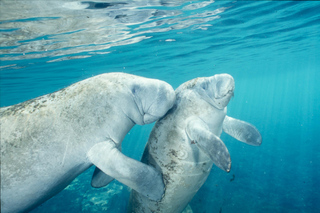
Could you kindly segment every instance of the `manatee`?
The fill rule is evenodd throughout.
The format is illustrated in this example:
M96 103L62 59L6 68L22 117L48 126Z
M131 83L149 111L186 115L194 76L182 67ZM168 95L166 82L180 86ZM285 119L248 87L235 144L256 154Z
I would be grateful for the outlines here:
M165 186L165 193L160 201L153 201L135 190L131 191L129 203L128 212L141 213L157 212L168 213L177 213L182 212L190 201L206 180L214 164L224 171L229 172L231 167L231 162L230 155L226 146L220 138L222 131L237 139L251 145L258 146L262 143L262 138L258 130L251 124L227 116L227 106L234 93L235 86L233 77L227 74L219 74L209 77L197 78L189 81L179 86L176 90L176 101L173 107L164 117L157 121L153 128L143 154L141 161L153 167L163 174Z
M164 115L173 106L175 99L174 89L168 84L160 80L150 79L123 73L107 73L83 80L59 91L15 105L1 108L0 112L1 134L1 213L9 213L26 212L31 210L47 200L62 190L80 174L93 165L97 166L92 185L101 185L107 183L100 183L98 177L101 173L110 179L115 178L120 182L138 191L145 196L155 200L160 200L164 190L163 179L161 173L152 167L125 156L121 152L121 144L125 136L135 124L143 125L154 122Z

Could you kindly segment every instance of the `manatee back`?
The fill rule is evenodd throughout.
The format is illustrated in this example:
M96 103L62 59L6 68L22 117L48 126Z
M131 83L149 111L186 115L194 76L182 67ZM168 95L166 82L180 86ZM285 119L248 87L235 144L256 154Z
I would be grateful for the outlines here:
M51 172L50 169L57 168L59 165L68 168L68 157L72 158L76 157L77 161L85 160L77 156L68 155L66 152L77 153L78 150L82 149L80 142L89 139L84 137L83 130L88 127L97 122L96 116L90 116L89 112L79 113L86 108L94 107L94 103L90 101L96 98L90 86L90 81L86 80L79 82L59 91L46 95L11 106L1 108L0 111L1 132L0 136L1 140L1 170L2 183L8 186L13 179L12 175L17 179L20 177L26 179L36 174ZM99 113L98 110L92 110L93 113ZM87 96L92 92L93 96Z

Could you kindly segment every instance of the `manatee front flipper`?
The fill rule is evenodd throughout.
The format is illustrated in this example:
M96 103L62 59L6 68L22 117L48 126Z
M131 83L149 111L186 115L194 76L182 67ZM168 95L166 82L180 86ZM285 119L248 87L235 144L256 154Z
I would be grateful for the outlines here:
M96 166L102 171L106 174L116 179L120 182L130 187L145 196L153 200L160 200L164 192L164 185L161 173L152 167L135 160L124 155L117 149L115 143L110 140L108 141L102 142L95 145L91 148L87 154L88 159Z
M106 174L97 167L96 167L93 174L91 181L91 186L95 188L99 188L107 186L110 182L114 180L114 178ZM118 150L121 151L121 146L116 148L120 149Z
M225 132L236 139L247 144L257 146L261 145L262 139L261 135L257 129L252 125L246 122L236 119L226 116L223 123L223 131Z
M97 167L96 167L92 177L91 184L91 186L95 188L99 188L103 187L107 185L112 181L114 180L114 178L106 174Z
M206 124L200 119L198 118L194 118L188 122L187 129L186 127L186 132L192 143L195 143L198 147L200 149L205 153L207 154L210 159L214 162L214 164L223 170L227 172L229 172L231 167L231 162L230 155L227 148L221 139L209 131Z

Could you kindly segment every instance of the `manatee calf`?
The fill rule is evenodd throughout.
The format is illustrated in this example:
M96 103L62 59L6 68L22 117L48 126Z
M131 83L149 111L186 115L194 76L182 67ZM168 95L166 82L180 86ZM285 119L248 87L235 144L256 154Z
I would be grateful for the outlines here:
M223 131L235 138L251 145L260 145L262 141L261 135L255 127L248 123L226 116L227 106L234 92L234 79L229 74L221 74L210 77L193 79L181 85L176 91L176 101L173 107L164 117L157 121L151 133L141 161L147 164L162 172L165 185L165 191L164 195L160 201L153 201L134 190L131 192L128 212L141 213L157 212L166 213L177 213L182 212L190 201L206 180L213 165L214 164L223 170L229 172L231 165L230 155L226 147L219 137Z
M123 155L120 150L121 143L127 133L135 124L144 125L155 121L161 117L173 106L175 99L175 93L170 85L160 80L150 79L122 73L110 73L96 76L79 82L59 91L15 105L0 109L1 135L1 213L11 213L30 211L62 190L75 178L84 171L93 165L97 167L92 185L103 185L98 180L102 173L105 177L114 178L150 198L156 200L160 199L163 193L164 187L161 173L151 167Z

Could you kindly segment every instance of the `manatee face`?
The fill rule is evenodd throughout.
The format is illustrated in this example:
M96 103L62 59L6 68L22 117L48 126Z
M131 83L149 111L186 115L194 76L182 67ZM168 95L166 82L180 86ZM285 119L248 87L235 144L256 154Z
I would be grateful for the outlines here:
M165 114L173 105L175 101L175 93L172 87L168 84L162 81L154 79L148 79L147 81L139 82L134 83L131 87L131 91L134 97L135 102L140 112L141 116L142 116L140 120L137 120L134 122L140 125L147 124L151 123L157 120L161 117L165 115Z
M194 89L200 94L203 99L215 107L219 109L221 109L225 108L228 104L231 98L232 97L233 97L235 85L233 77L227 74L219 74L212 76L213 77L204 78L199 81Z

